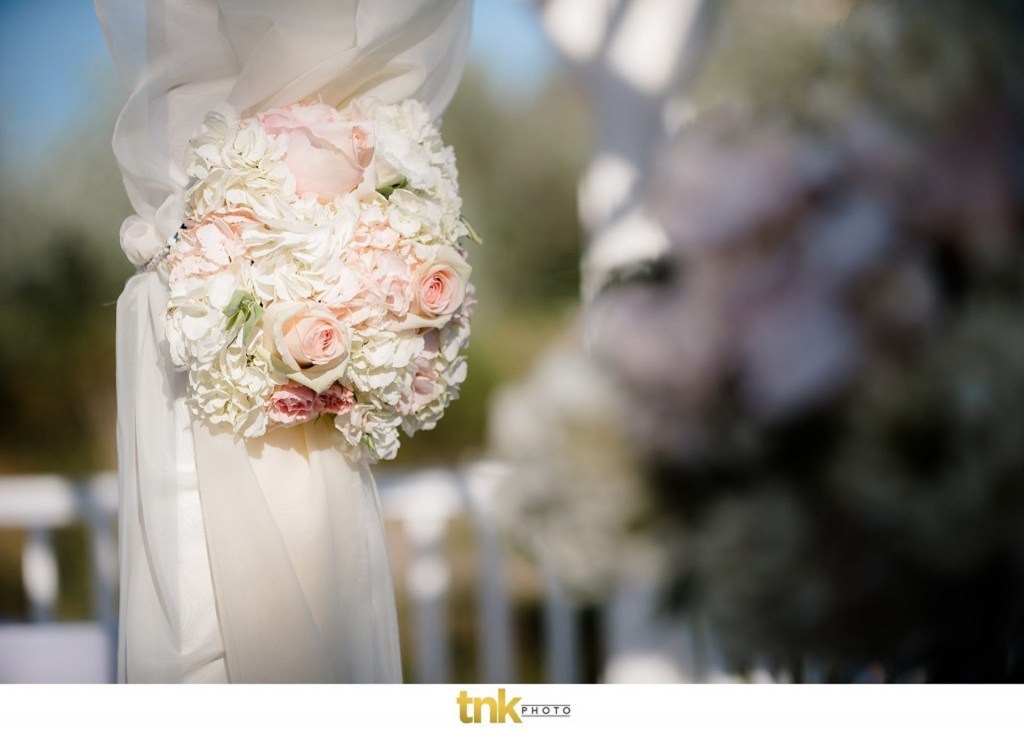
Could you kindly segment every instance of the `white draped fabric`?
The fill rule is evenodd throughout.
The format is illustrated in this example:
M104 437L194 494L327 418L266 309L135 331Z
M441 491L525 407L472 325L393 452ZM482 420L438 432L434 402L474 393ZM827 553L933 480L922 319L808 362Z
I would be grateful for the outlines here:
M186 377L171 367L163 330L167 274L159 266L132 277L118 301L117 357L121 588L118 676L122 682L271 682L400 681L401 677L393 593L376 489L367 463L350 462L332 445L330 426L322 423L278 430L248 443L225 433L213 433L192 418L185 403ZM96 0L97 11L115 62L132 92L115 128L114 148L135 213L122 227L121 244L130 260L141 267L155 257L181 224L185 178L183 164L186 142L207 111L227 102L243 116L318 94L335 106L364 93L392 102L411 97L423 100L437 117L451 98L463 69L469 33L470 0Z

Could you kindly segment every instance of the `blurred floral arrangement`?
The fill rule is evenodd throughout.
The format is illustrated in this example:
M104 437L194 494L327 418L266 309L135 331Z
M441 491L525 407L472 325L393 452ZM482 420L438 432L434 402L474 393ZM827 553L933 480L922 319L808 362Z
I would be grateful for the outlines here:
M502 531L527 553L538 559L549 574L557 578L575 599L597 600L627 574L661 571L664 554L652 528L652 505L646 497L639 456L630 439L630 410L626 393L610 375L585 354L577 327L547 349L524 381L501 388L492 401L490 432L493 454L511 467L500 492L503 507L496 510Z
M466 363L461 351L467 344L472 290L461 238L471 234L463 219L453 150L444 145L423 104L410 100L394 106L363 98L340 110L313 99L243 120L212 111L189 145L185 224L169 245L167 259L171 295L167 309L167 332L175 365L189 371L190 405L199 418L245 437L259 437L269 428L297 425L321 417L332 419L342 445L354 452L365 448L373 460L395 457L399 433L434 427L466 376Z
M586 315L592 353L624 393L613 413L594 413L595 422L627 423L636 472L613 480L634 495L609 497L608 478L570 486L556 467L530 481L551 499L579 490L575 506L562 505L550 515L630 503L643 510L651 538L661 545L666 599L678 608L695 609L710 620L735 666L765 659L797 669L808 658L822 663L833 679L848 680L869 664L890 680L977 681L1024 680L1024 119L1024 14L1015 3L862 3L832 35L800 93L764 99L764 89L735 89L730 104L704 107L682 132L650 190L650 205L673 241L669 255L608 285ZM620 524L593 518L588 525L616 540Z

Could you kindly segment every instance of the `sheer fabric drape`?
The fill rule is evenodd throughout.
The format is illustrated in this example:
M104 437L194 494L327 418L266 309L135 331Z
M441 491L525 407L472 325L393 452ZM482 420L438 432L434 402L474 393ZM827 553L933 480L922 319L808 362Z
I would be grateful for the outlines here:
M249 443L224 433L212 433L187 412L185 376L171 368L163 334L166 276L158 266L132 277L118 301L117 321L121 592L118 676L120 681L205 681L266 682L397 681L401 679L393 593L375 484L366 462L350 462L332 445L329 427L322 423L275 431ZM141 267L154 258L182 222L185 144L206 112L226 102L243 116L318 94L334 105L367 93L391 102L415 96L438 116L452 96L464 64L469 28L469 0L404 0L397 2L346 0L96 0L97 11L115 62L131 93L115 127L114 148L135 213L122 227L121 244L130 260Z

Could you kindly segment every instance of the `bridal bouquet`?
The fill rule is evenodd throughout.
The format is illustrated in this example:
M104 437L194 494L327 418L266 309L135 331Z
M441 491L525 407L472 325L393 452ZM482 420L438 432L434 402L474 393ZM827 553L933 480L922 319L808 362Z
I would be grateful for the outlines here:
M315 418L331 418L343 444L355 452L364 447L373 460L395 457L400 427L408 434L434 426L467 374L462 350L467 343L472 292L462 238L475 236L462 218L454 155L443 143L423 104L410 100L395 105L362 98L339 110L315 99L241 119L224 112L210 112L187 148L186 220L168 246L167 263L170 291L166 330L174 365L189 372L190 409L208 424L252 439L275 427L298 425Z

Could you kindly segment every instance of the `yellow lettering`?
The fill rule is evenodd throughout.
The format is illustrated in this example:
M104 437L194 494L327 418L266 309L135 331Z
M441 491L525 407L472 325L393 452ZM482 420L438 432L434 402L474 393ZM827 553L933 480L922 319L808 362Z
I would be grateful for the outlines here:
M463 723L470 723L474 720L469 715L469 706L472 701L465 690L459 692L459 695L456 701L460 708L459 713L460 721Z
M516 697L506 698L506 689L502 688L498 690L497 699L491 698L470 697L465 690L460 691L456 701L459 707L459 718L462 723L483 723L483 707L488 707L488 723L504 723L509 720L513 723L522 723L516 707L522 697ZM469 712L472 706L472 714Z
M506 703L505 689L501 688L498 692L499 722L504 723L507 716L511 717L513 723L521 723L521 720L515 708L522 697L513 697L510 702Z
M475 719L478 723L483 721L481 707L485 705L489 707L489 722L494 723L496 720L495 716L497 712L497 707L495 699L491 698L474 698L475 710Z

